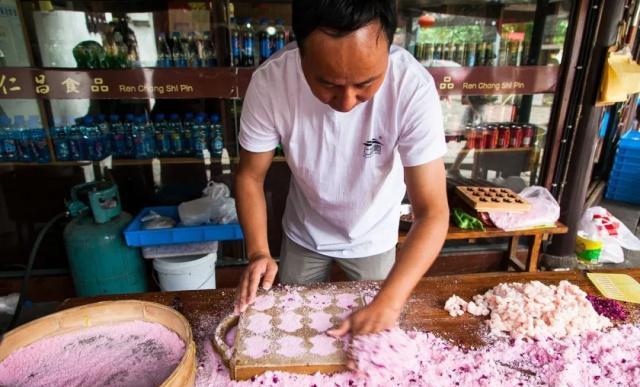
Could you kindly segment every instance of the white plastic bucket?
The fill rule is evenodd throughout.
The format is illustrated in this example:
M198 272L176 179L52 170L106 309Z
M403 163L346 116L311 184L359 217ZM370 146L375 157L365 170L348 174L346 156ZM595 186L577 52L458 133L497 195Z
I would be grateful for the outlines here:
M215 265L218 253L214 252L200 258L190 258L186 257L154 259L153 266L158 275L159 286L162 291L197 290L202 289L215 289L216 285L215 274Z

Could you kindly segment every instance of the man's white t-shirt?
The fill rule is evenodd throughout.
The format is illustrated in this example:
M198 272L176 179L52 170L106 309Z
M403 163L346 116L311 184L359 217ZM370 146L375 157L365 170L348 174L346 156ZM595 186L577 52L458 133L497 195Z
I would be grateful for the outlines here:
M340 258L359 258L383 253L393 248L397 242L401 202L406 192L403 167L417 166L442 157L446 152L442 113L436 88L432 76L405 50L396 46L391 46L388 69L383 84L373 98L346 113L337 112L317 99L312 93L302 71L299 52L296 44L291 44L254 71L243 105L239 138L240 145L249 152L264 152L273 150L281 142L292 177L283 222L284 232L293 242L323 255Z

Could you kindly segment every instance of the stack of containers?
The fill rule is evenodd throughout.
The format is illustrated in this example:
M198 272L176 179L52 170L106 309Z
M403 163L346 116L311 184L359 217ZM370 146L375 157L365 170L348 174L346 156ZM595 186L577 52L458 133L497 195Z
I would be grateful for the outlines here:
M607 199L620 201L637 204L640 204L640 187L637 182L640 181L640 132L636 131L628 131L619 141L613 168L610 175L606 196Z

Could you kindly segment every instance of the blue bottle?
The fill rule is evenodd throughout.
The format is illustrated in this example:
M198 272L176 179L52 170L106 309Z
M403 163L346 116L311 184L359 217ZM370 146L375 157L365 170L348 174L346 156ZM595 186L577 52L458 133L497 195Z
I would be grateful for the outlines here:
M135 115L130 113L126 115L126 119L124 123L123 122L124 128L125 144L126 150L123 156L125 158L134 158L135 153L134 134L133 136L134 131L133 129L135 122Z
M94 129L98 129L95 124L94 117L90 115L87 115L82 118L81 122L82 122L78 129L81 136L81 148L84 155L84 159L89 160L99 160L96 154L96 149Z
M212 134L211 141L211 149L213 157L221 157L224 146L223 127L220 121L220 116L217 114L211 114L211 130Z
M68 141L66 130L66 125L67 117L63 117L63 119L57 119L52 130L52 142L53 142L56 160L61 161L66 161L70 160L69 139Z
M247 67L255 67L255 55L254 44L255 32L253 27L251 18L247 18L242 30L242 66Z
M180 32L174 32L172 35L172 48L171 46L172 54L172 58L174 67L182 68L187 67L187 59L186 54L184 50L184 46L181 38Z
M174 113L169 116L168 128L170 135L171 150L170 151L171 156L179 156L183 154L184 150L183 151L182 128L182 124L178 115Z
M11 162L17 160L17 155L16 142L12 135L11 121L9 117L5 116L0 116L0 154L2 154L2 160L6 162Z
M18 116L14 116L14 120L13 129L10 133L15 142L17 156L16 161L23 162L31 162L33 159L30 150L30 134L28 130L26 122L25 117L21 115L16 115Z
M166 119L164 114L160 113L156 115L156 119L154 125L154 130L156 151L158 156L165 157L171 155L171 139Z
M155 142L153 136L153 131L147 122L146 117L141 115L135 118L135 122L133 128L135 154L134 155L136 159L146 159L154 157L155 153Z
M66 127L66 131L69 145L70 160L86 160L84 150L82 144L82 128L80 125L74 124L73 120L70 117Z
M284 25L284 21L282 19L278 19L276 22L276 29L274 45L272 54L282 49L286 44L286 37Z
M193 133L193 126L194 124L193 113L186 113L184 122L182 123L181 130L182 147L182 151L181 155L186 156L192 156L196 153L194 152Z
M110 139L111 135L111 126L105 114L99 114L97 117L97 125L100 132L100 141L103 148L103 152L105 155L105 157L113 153Z
M47 141L47 136L45 130L43 129L39 119L37 116L30 116L28 124L30 140L30 152L32 156L32 160L41 163L47 163L51 162L51 155Z
M260 21L260 26L258 34L259 52L260 63L264 63L272 54L272 40L269 32L274 29L268 25L268 19L262 18Z
M193 146L194 152L196 157L203 158L203 150L207 148L207 132L206 115L199 114L196 118L192 131L193 137Z
M125 156L126 152L125 134L123 125L118 114L113 114L109 116L110 126L110 132L109 137L111 153L116 158L122 158Z
M163 33L159 33L157 39L157 67L164 68L168 68L173 66L173 62L171 50L167 41L166 35Z
M230 23L230 29L231 51L231 66L236 67L241 66L242 62L242 58L241 33L239 28L236 23L235 18L231 18Z

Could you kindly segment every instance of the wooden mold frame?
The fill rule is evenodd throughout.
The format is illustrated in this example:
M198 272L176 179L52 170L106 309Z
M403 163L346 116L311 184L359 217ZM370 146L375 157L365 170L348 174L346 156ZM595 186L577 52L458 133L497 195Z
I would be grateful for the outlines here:
M531 210L531 204L510 189L495 187L481 187L457 186L456 192L466 203L479 212L508 212L523 213Z
M293 373L312 374L318 372L330 374L347 370L346 365L346 356L340 340L335 340L336 351L332 354L325 356L310 353L311 346L309 339L322 333L315 330L309 326L311 320L308 316L312 313L321 311L331 315L331 322L335 324L340 323L339 315L348 310L337 306L335 295L351 294L355 302L353 310L365 305L367 298L360 290L343 287L334 289L308 288L300 289L299 294L304 301L302 306L292 310L302 316L301 320L303 327L294 332L285 332L278 327L283 310L280 300L289 294L278 290L272 290L269 294L277 297L274 306L264 311L258 311L250 307L241 317L235 316L228 316L218 325L213 341L214 347L228 366L233 380L246 380L268 371L280 371ZM272 341L271 350L261 358L255 359L245 354L246 345L245 340L250 337L255 335L247 329L248 322L255 313L264 313L272 317L268 333L259 335ZM277 353L278 346L277 340L285 335L295 336L304 340L306 352L302 356L288 357ZM308 307L309 299L315 294L332 295L332 304L320 310ZM229 329L238 326L234 348L228 347L224 339Z
M42 339L92 327L137 320L160 324L177 334L185 342L185 353L175 369L163 383L160 387L172 387L191 386L195 385L196 363L196 349L192 334L191 328L185 317L170 307L155 303L135 300L127 300L123 301L108 301L95 303L68 309L46 316L23 325L5 334L0 343L0 362L15 351Z

